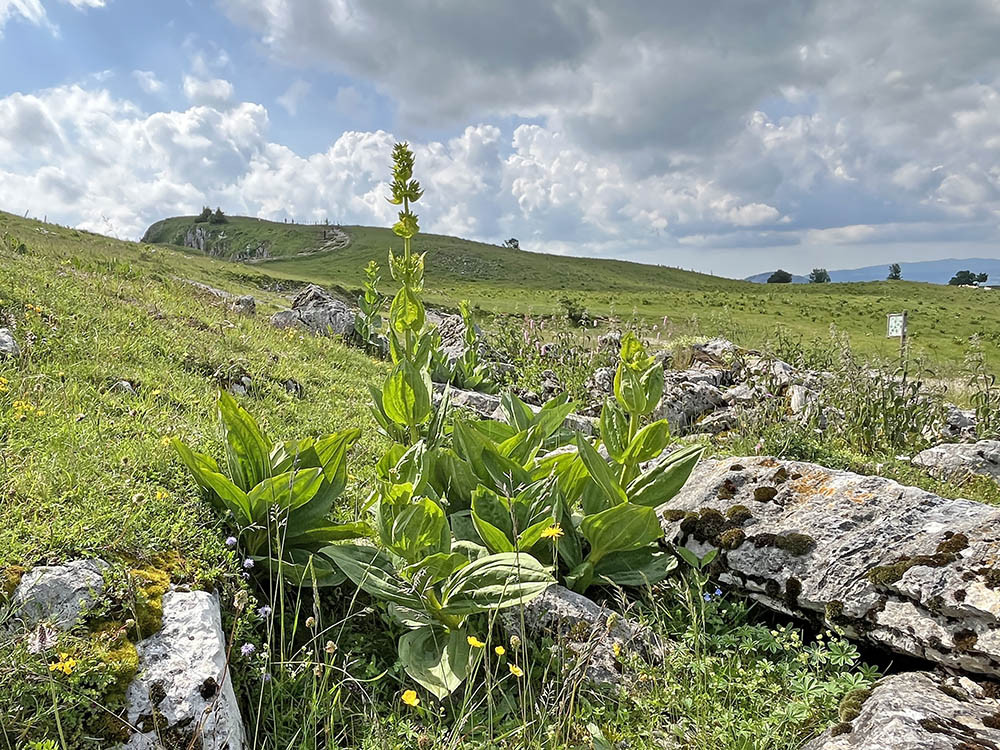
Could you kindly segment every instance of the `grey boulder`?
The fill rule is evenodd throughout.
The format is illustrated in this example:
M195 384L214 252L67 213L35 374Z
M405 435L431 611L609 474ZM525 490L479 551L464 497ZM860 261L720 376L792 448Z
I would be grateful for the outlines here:
M310 284L293 298L290 310L280 311L271 317L272 325L281 328L301 325L316 335L341 335L348 334L354 330L355 313L347 304L317 285Z
M9 328L0 328L0 360L7 358L17 358L21 354L20 349Z
M916 455L912 461L915 465L925 468L933 475L954 481L961 481L976 475L985 476L1000 484L1000 441L992 440L983 440L975 443L955 443L939 445L925 450Z
M560 585L552 585L522 609L506 609L501 616L506 632L522 640L529 639L536 643L545 638L551 638L568 673L598 685L618 685L622 682L623 658L630 652L646 657L656 652L657 646L651 633L634 622L605 607Z
M206 750L243 750L245 737L237 701L228 671L226 641L222 630L218 596L202 591L170 591L163 596L163 625L160 631L138 643L139 673L126 691L129 724L139 729L121 748L132 750L159 750L161 738L165 740L168 747L197 747Z
M63 565L53 566L38 566L25 573L12 595L13 610L19 623L28 630L41 625L51 626L57 630L65 630L74 626L89 609L100 599L105 589L103 574L109 565L101 560L76 560Z
M841 707L841 722L804 746L803 750L991 750L1000 746L1000 702L990 696L977 684L966 678L951 678L927 672L909 672L886 678L878 683L867 698L864 694L850 694Z
M1000 572L994 567L1000 546L1000 509L963 499L948 499L877 476L863 476L810 464L762 457L702 461L679 494L660 510L668 539L702 554L713 548L723 550L718 559L719 579L776 611L841 628L847 635L898 652L970 672L1000 677Z
M720 386L725 383L726 374L723 370L708 368L693 368L685 371L667 371L665 375L663 396L653 415L654 419L666 419L673 434L682 434L704 416L727 404Z

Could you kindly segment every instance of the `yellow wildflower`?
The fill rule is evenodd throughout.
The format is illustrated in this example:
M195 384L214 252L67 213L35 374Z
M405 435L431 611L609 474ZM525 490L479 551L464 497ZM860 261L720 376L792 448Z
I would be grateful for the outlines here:
M486 644L474 636L467 637L467 641L470 646L474 648L484 648Z
M68 653L59 653L59 661L51 664L49 666L50 671L60 671L67 675L70 675L77 664L77 660L75 658L71 658Z
M158 501L166 499L169 497L169 493L163 490L157 490L155 496Z
M542 531L541 538L546 539L557 539L563 536L564 533L559 524L554 524Z
M404 704L413 707L419 706L420 700L415 691L411 689L403 692L401 699Z
M514 664L509 664L509 670L511 674L518 678L523 677L524 673L522 669L518 666Z
M163 436L160 441L161 446L166 447L170 445L172 440L173 439L169 436Z
M496 646L494 650L497 656L502 656L506 653L506 649L502 646Z

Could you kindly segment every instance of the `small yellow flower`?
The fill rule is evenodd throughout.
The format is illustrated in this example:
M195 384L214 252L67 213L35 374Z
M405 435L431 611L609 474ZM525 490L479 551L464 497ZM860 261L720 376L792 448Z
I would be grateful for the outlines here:
M509 670L511 674L518 678L523 677L524 673L522 669L518 666L514 664L509 664Z
M563 536L564 532L559 524L554 524L542 531L541 538L546 539L557 539Z
M467 637L467 641L470 646L474 648L484 648L486 644L474 636Z
M411 689L403 692L401 699L403 703L412 707L420 706L420 700L415 691Z
M68 653L59 653L59 661L49 665L50 671L61 671L66 675L70 675L76 666L78 661L74 658L71 658Z
M169 497L169 493L163 490L157 490L155 497L156 497L156 500L161 501L166 499Z
M172 440L173 439L169 436L163 436L160 441L161 446L166 447L170 445Z
M496 646L494 650L497 656L502 656L506 653L506 649L502 646Z
M621 651L621 645L617 642L616 641L613 645L613 652L615 657L620 657Z

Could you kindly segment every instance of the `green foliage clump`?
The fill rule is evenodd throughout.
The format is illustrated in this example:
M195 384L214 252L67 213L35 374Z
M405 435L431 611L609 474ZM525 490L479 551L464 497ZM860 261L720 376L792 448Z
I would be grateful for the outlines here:
M809 283L830 283L831 279L828 271L824 268L814 268L809 275Z

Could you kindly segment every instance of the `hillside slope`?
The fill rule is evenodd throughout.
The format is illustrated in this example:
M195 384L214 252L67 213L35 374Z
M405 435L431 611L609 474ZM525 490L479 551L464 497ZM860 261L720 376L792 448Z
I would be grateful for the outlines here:
M780 335L827 340L831 326L849 335L856 350L865 355L894 356L899 342L885 338L886 314L907 309L912 351L925 355L936 375L958 374L971 335L983 337L986 357L995 370L1000 370L1000 306L993 292L932 285L909 281L811 285L807 284L761 285L670 268L613 260L548 255L516 250L445 236L420 234L413 242L418 251L428 251L425 296L432 303L452 308L464 297L484 312L498 314L563 314L565 298L598 316L641 317L652 329L651 336L665 338L692 335L724 335L747 346L758 346ZM400 249L401 243L389 229L343 226L351 241L344 249L302 256L295 255L315 247L316 232L322 227L283 224L233 217L231 223L255 240L270 232L283 233L283 256L254 264L221 264L235 276L269 288L285 288L309 282L351 290L352 297L360 289L366 264L374 259L382 269L384 291L395 289L386 267L388 248ZM175 233L191 223L190 219L169 219L154 226L172 226Z
M206 574L228 554L214 528L218 521L201 500L189 475L163 441L172 434L221 454L214 404L218 388L248 376L251 384L243 400L275 438L287 439L352 427L363 427L365 435L353 455L353 473L368 475L379 442L363 404L384 366L336 341L273 328L266 318L283 303L278 295L265 290L269 281L234 265L165 248L121 241L0 213L0 327L11 328L24 356L0 361L0 567L77 556L140 559L169 550L178 550L194 574ZM251 293L260 301L256 317L240 315L185 280L198 280L237 294Z

